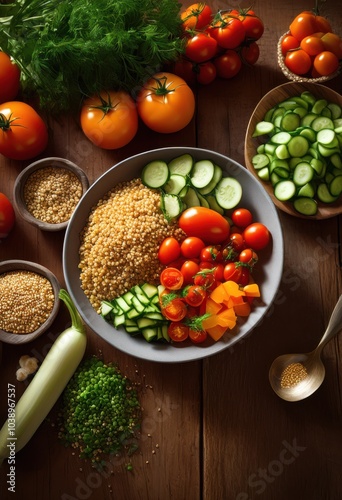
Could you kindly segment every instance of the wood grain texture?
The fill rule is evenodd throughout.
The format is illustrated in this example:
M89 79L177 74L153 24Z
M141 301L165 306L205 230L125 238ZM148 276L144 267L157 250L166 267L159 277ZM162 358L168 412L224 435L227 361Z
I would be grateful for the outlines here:
M8 491L6 466L0 469L0 496L2 500L33 498L37 500L157 500L161 499L184 500L283 500L309 498L313 500L337 500L342 498L341 472L342 460L342 336L338 336L325 347L323 355L327 376L320 389L307 400L297 403L288 403L277 398L268 383L268 371L273 359L282 353L310 351L320 339L336 301L342 290L341 265L341 216L323 220L303 220L278 210L284 234L285 256L283 278L276 298L267 315L247 339L230 349L203 361L167 366L135 359L109 346L89 330L87 352L117 363L122 372L138 384L143 411L143 422L138 452L131 457L113 457L100 474L72 450L60 444L54 424L58 409L57 405L29 443L16 457L16 494ZM256 105L269 90L287 81L277 65L276 43L296 13L312 7L305 1L284 0L280 3L263 0L252 5L265 23L265 31L260 43L260 58L255 68L245 67L237 77L229 81L216 80L212 85L196 89L197 112L195 118L187 128L175 135L157 135L141 126L136 137L128 146L117 151L102 151L95 148L82 135L75 117L65 117L49 121L51 132L48 149L43 155L66 157L84 169L91 183L114 164L127 157L146 150L168 146L194 146L210 149L226 155L244 165L244 139L250 117ZM16 226L8 239L0 244L0 259L27 259L40 263L54 272L61 284L65 285L61 262L64 233L44 234L18 218ZM27 346L3 345L0 379L0 423L7 416L7 385L15 384L18 400L26 386L14 379L20 355L31 354L42 360L56 337L70 323L67 311L61 308L57 319L48 332ZM16 162L0 157L0 190L11 198L15 177L29 162ZM342 5L326 1L324 8L336 31L342 28ZM326 85L341 93L342 80L341 75ZM215 9L228 7L212 0L209 4ZM131 473L125 468L129 460L134 467Z

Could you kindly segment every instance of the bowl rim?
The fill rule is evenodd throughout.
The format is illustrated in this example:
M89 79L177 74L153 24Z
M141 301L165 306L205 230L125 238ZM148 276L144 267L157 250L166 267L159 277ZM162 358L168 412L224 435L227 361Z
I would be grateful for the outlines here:
M33 272L43 276L49 280L53 289L54 297L55 298L53 307L49 317L38 329L33 332L26 334L17 334L5 331L0 328L0 341L11 344L20 344L27 343L41 336L53 323L58 313L60 306L59 291L61 286L56 276L46 267L35 262L17 259L13 259L0 262L0 275L9 272L17 270L24 270Z
M83 198L72 216L65 235L63 250L63 269L66 286L71 297L88 327L111 346L134 357L150 361L166 363L178 363L192 361L197 361L215 354L232 346L248 335L262 320L271 306L279 287L283 271L284 255L284 244L281 226L276 208L268 195L255 180L250 172L240 164L224 155L206 149L182 146L184 147L169 147L150 150L129 157L119 162L104 173L96 180ZM215 158L225 169L229 169L237 175L243 175L247 182L249 189L255 188L265 202L265 212L275 229L276 237L273 242L271 266L273 270L272 278L265 272L265 283L268 278L271 284L265 294L265 299L261 305L256 308L246 321L233 336L225 337L220 341L205 347L200 346L172 347L159 344L153 345L142 339L136 339L123 332L117 330L103 319L92 307L81 287L80 274L78 263L80 240L75 235L80 234L86 223L91 209L99 200L103 196L117 184L138 176L138 174L129 175L127 165L134 162L131 168L132 172L141 171L145 163L153 159L164 158L168 161L175 157L185 153L190 153L196 159ZM255 210L259 211L260 207L256 205ZM249 203L254 201L249 197ZM115 337L115 332L121 333Z
M295 82L292 81L281 84L268 91L259 101L253 110L247 125L245 137L244 152L245 164L247 168L251 173L261 184L267 192L276 206L284 212L295 217L307 220L323 220L342 214L342 197L333 203L325 204L318 202L318 211L316 215L312 216L308 216L301 214L294 209L291 202L281 202L274 195L272 187L269 182L262 181L253 166L250 157L250 150L253 139L252 134L257 121L256 116L259 110L271 97L273 102L267 106L268 109L282 100L292 95L296 95L305 90L310 90L314 95L315 91L319 94L329 94L335 101L338 100L342 108L342 95L336 91L322 84L313 82L303 82L305 81ZM288 89L299 89L296 94L288 93ZM255 142L254 151L256 152L258 138L255 138ZM281 96L281 99L273 98L278 92Z
M34 172L41 169L49 167L58 167L66 169L74 173L80 180L82 187L82 197L89 188L89 181L87 175L79 166L67 159L59 157L45 157L47 158L40 159L30 164L22 170L15 180L13 191L13 198L16 209L24 220L42 230L54 232L66 229L70 219L61 223L53 224L39 220L32 215L27 209L24 199L24 186L29 176Z

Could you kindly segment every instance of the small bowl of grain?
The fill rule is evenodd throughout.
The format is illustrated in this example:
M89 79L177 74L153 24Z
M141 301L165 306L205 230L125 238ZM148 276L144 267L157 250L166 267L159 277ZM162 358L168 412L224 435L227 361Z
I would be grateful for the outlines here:
M37 161L29 165L18 175L14 185L14 203L17 210L22 218L31 224L45 231L59 231L65 229L78 203L89 187L89 182L87 177L82 169L70 161L66 159L54 157L49 157Z
M39 264L33 262L21 260L9 260L0 262L0 342L15 344L27 343L37 338L51 326L56 317L59 310L60 302L59 295L60 285L56 277L50 270Z

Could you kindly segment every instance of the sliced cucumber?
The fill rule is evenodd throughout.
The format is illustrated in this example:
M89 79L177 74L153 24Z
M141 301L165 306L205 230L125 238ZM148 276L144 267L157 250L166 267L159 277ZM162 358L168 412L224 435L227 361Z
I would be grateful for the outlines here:
M305 162L302 162L297 164L294 170L293 175L293 182L298 186L303 186L312 180L314 176L314 170L309 163Z
M177 174L181 175L185 177L189 175L193 167L194 162L193 157L189 154L184 154L175 158L169 162L168 167L171 175L172 174Z
M183 201L187 208L189 208L195 206L200 206L200 201L196 192L192 187L189 187L189 188L186 194L183 199Z
M208 160L200 160L195 163L191 172L190 179L191 183L194 187L198 189L206 187L212 180L214 176L214 165L212 161Z
M296 186L292 180L281 180L275 185L274 190L274 194L276 198L280 201L287 201L293 198L296 192Z
M170 172L168 166L166 162L160 160L156 160L149 163L144 167L141 176L142 183L146 186L153 189L157 189L163 187L167 182L170 176Z
M204 187L199 189L199 193L202 195L206 195L210 193L214 190L216 186L223 176L223 172L221 168L218 165L214 164L214 173L212 178L210 182Z
M295 199L293 204L296 211L304 215L311 216L317 215L316 214L318 209L317 204L317 203L313 198L305 197L300 197L296 199Z
M183 210L183 203L179 196L172 194L163 193L161 201L161 208L163 212L166 219L171 220L179 216Z
M176 195L180 194L185 187L187 183L187 179L182 175L178 174L171 174L166 184L165 184L163 189L164 189L166 193L171 194L176 194Z
M215 195L217 203L224 209L231 209L237 206L241 200L242 196L242 187L239 181L232 177L224 177L218 184L215 191Z

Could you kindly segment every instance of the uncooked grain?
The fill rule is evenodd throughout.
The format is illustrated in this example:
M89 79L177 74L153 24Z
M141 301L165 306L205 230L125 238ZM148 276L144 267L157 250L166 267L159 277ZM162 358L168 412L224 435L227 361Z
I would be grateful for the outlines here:
M162 268L158 259L158 248L163 239L172 235L179 240L184 239L184 234L176 223L171 224L167 222L160 208L160 196L159 192L151 190L143 185L140 179L135 179L118 185L104 196L91 211L89 218L81 236L79 268L82 288L95 310L99 313L102 300L110 300L123 294L136 284L148 283L158 283L159 275Z

